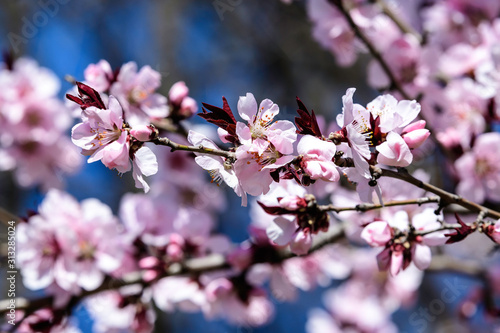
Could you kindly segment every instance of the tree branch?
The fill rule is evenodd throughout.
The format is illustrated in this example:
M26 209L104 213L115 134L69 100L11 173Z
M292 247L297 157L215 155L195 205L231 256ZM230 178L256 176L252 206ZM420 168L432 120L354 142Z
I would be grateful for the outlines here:
M172 141L166 137L159 137L152 141L152 142L156 144L170 147L171 151L180 150L193 152L198 153L202 153L219 156L232 159L235 159L235 153L228 151L204 147L200 145L196 147L194 146L189 146L176 143Z
M406 200L398 200L386 202L382 205L383 204L359 204L354 207L337 207L332 204L326 205L322 205L318 206L319 209L325 211L333 211L337 213L344 211L352 211L365 212L371 210L385 208L383 207L398 206L411 205L413 204L420 205L428 203L440 203L440 197L436 197L424 197L416 199Z
M412 35L417 39L419 43L422 43L423 39L421 35L409 25L405 22L400 19L389 7L385 2L384 0L374 0L375 3L381 8L382 12L394 22L403 33Z
M388 169L378 169L382 171L381 175L387 177L399 179L405 181L425 190L434 194L438 195L441 199L440 203L444 205L455 204L462 206L472 212L478 213L482 213L484 217L488 217L496 219L500 219L500 212L495 211L483 206L468 200L430 184L417 179L412 176L404 169L400 169L396 172ZM373 170L377 167L371 166L372 170Z
M188 259L181 263L177 263L170 265L166 271L155 280L146 283L142 278L141 272L134 272L127 275L122 279L118 280L108 276L99 288L89 291L84 291L80 294L72 297L69 304L76 304L86 297L108 290L115 290L125 286L139 284L145 287L155 283L159 279L171 276L191 275L196 276L200 274L216 270L227 269L231 267L223 255L215 254L199 258ZM52 295L31 300L20 297L15 299L16 305L16 310L24 310L27 315L46 306L51 306L53 299ZM344 229L339 225L328 232L323 234L315 240L309 254L322 248L327 245L335 242L344 237ZM7 306L11 299L0 300L0 315L9 312ZM281 261L297 256L289 251L283 251L280 256ZM276 264L275 257L271 263Z
M327 0L332 4L338 8L345 18L356 35L368 49L370 53L379 64L389 79L393 88L399 92L404 99L409 100L416 99L408 94L394 74L380 52L375 47L372 43L363 33L352 18L348 10L343 5L341 0ZM436 144L449 160L454 160L453 156L447 148L437 139L436 135L430 126L430 123L420 111L419 116L422 120L426 121L427 127L429 127L431 137Z

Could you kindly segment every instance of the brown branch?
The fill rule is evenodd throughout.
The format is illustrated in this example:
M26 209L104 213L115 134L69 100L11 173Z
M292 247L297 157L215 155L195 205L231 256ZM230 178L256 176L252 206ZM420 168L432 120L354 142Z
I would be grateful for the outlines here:
M5 209L1 207L0 208L0 222L8 226L11 226L7 223L13 221L17 223L18 222L21 220L19 217L11 213Z
M437 195L441 198L440 204L444 206L450 204L457 204L467 209L472 212L478 213L478 214L482 212L484 217L488 217L496 219L500 219L500 212L495 211L483 206L468 200L430 184L417 179L412 176L404 169L399 169L398 171L394 171L387 169L381 169L371 166L372 170L376 169L382 172L381 175L387 177L399 179L405 181L425 190Z
M393 21L403 33L413 35L418 41L421 44L423 40L422 36L415 30L409 25L398 17L385 2L384 0L374 0L377 5L379 6L383 13Z
M135 272L127 275L120 280L107 277L100 287L94 290L88 291L84 291L80 294L72 297L69 303L75 305L84 298L107 290L115 290L125 286L139 284L145 286L155 283L159 279L172 276L181 276L189 275L194 276L211 271L227 269L231 267L223 255L217 254L213 254L205 257L188 259L181 263L173 264L156 280L148 282L143 281L141 272ZM21 297L15 298L16 304L16 310L24 310L28 315L41 308L52 305L53 301L53 296L48 296L31 300ZM328 232L323 234L315 240L309 253L316 251L327 245L335 242L344 237L344 229L339 225ZM11 299L0 300L0 315L8 312L7 306ZM297 256L289 251L283 251L279 259L282 261ZM276 263L275 257L272 264Z
M201 146L194 147L196 146L189 146L176 143L165 137L159 137L152 141L152 142L156 144L170 147L172 151L179 150L188 151L196 153L202 153L212 155L219 156L232 159L235 159L235 153L233 152L218 149L208 148Z
M343 5L341 0L327 0L332 4L336 6L343 15L356 35L368 49L370 53L379 64L388 77L392 87L399 92L404 99L409 100L417 99L409 95L395 76L390 67L381 54L364 34L354 21L349 12ZM435 143L449 160L454 160L452 153L438 140L436 135L430 126L430 122L425 117L421 111L419 114L420 119L425 120L428 128L429 128L431 137Z
M332 204L328 205L321 205L317 208L324 211L333 211L337 213L344 211L352 211L365 212L371 210L385 208L383 207L398 206L411 205L413 204L420 205L428 203L440 203L440 197L422 197L422 198L407 200L398 200L386 202L382 205L383 204L359 204L354 207L337 207Z

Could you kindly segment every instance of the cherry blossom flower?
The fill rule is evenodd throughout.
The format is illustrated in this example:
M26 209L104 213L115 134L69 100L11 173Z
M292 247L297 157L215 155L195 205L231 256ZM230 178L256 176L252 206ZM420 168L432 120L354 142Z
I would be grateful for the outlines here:
M208 303L203 310L206 317L210 319L213 318L222 317L232 324L248 326L260 326L270 321L274 313L274 309L273 305L268 299L263 289L253 287L245 282L230 279L223 277L218 277L207 283L205 290ZM232 282L240 282L239 286ZM236 288L242 288L241 292Z
M301 161L301 165L307 174L314 180L319 179L334 182L339 180L340 176L336 166L332 160L336 152L336 146L331 142L324 141L310 135L307 135L302 137L297 147L298 153L303 156Z
M244 191L251 195L256 196L269 191L269 187L272 182L270 171L285 165L292 161L295 158L289 154L293 153L293 144L296 139L295 127L292 122L283 120L273 122L274 117L279 113L279 107L268 99L263 100L258 108L254 96L250 93L246 93L248 95L240 97L238 104L238 111L240 115L244 120L248 121L248 125L241 122L236 123L236 133L242 145L239 146L236 151L236 161L234 165L234 169Z
M225 158L206 154L197 154L195 160L198 165L209 172L212 180L218 184L224 182L235 191L238 196L242 197L242 206L246 206L247 202L247 195L243 190L239 180L236 175L234 168L231 162ZM219 148L214 142L203 135L194 131L190 131L188 135L188 141L195 146L202 146L206 148L219 149Z
M135 62L129 62L121 66L117 79L110 88L110 94L116 97L120 102L124 110L124 117L130 125L149 124L151 118L163 118L168 115L167 98L155 92L160 85L161 75L149 66L142 67L139 71Z
M116 168L121 174L130 170L130 161L129 157L130 141L128 133L124 128L123 115L123 111L118 101L110 95L108 109L102 110L95 107L90 107L85 110L82 117L83 122L74 126L72 132L72 139L73 143L82 149L82 153L86 155L90 155L89 163L101 160L109 168Z
M68 145L69 141L65 134L72 121L68 109L55 97L61 84L55 75L47 69L40 67L32 60L21 58L14 62L11 68L0 68L0 170L14 170L15 178L21 186L27 187L41 184L44 190L54 187L61 187L63 183L61 175L65 173L75 173L81 164L81 160L72 148Z
M109 208L95 199L87 199L80 204L73 198L66 193L55 190L50 190L39 208L39 214L32 216L27 222L18 226L18 241L20 245L20 250L18 254L18 262L23 271L23 278L26 286L33 289L45 288L54 283L62 289L73 294L78 294L81 288L88 290L96 289L103 281L106 274L112 274L119 269L127 254L126 249L130 246L119 224Z
M90 156L87 163L90 163L101 160L104 165L111 169L116 169L118 172L123 173L130 171L131 167L130 159L132 159L133 173L133 177L137 188L144 188L145 193L149 191L149 186L142 176L150 176L157 173L158 167L156 157L152 151L141 143L132 145L130 133L123 119L123 111L119 102L114 96L109 97L108 109L100 109L94 106L86 107L82 112L82 118L83 122L74 126L72 130L72 139L73 143L82 149L82 154ZM136 134L144 128L138 125L137 131L131 130Z
M367 294L363 285L365 281L356 280L347 282L338 288L329 290L324 296L324 301L328 309L328 312L318 309L313 309L309 314L309 318L305 328L308 333L325 332L344 332L344 327L352 327L364 332L398 332L395 326L390 319L390 313L375 294Z
M274 118L279 112L279 107L270 100L265 98L257 108L257 103L252 93L247 93L246 96L241 96L238 102L238 110L240 117L248 122L248 125L238 122L236 126L236 132L242 144L250 144L257 141L260 155L267 147L271 145L282 154L286 155L293 153L293 144L297 138L295 125L292 122L284 120L273 122Z
M423 235L413 235L410 231L410 222L407 213L403 211L398 211L390 222L382 221L376 221L367 225L364 229L361 235L370 246L385 246L385 248L377 257L379 268L381 270L388 270L395 277L401 269L405 269L412 261L416 267L422 270L426 269L429 265L431 260L431 250L429 246L443 245L447 239L443 230L433 232ZM428 208L412 217L411 224L416 232L422 232L438 230L441 225L437 220L436 216L432 208Z
M369 170L369 165L367 161L371 156L369 145L369 135L372 130L370 123L370 114L365 108L358 104L354 104L352 97L356 89L350 87L342 98L343 105L342 114L337 115L337 123L342 129L342 134L349 146L351 155L354 161L356 171L361 176L368 179L371 177Z
M487 133L479 135L476 139L472 150L466 153L455 162L455 167L460 178L457 188L457 193L465 198L478 202L482 202L487 199L500 202L500 153L499 149L500 145L500 133L494 133Z
M86 84L87 84L95 89L100 92L104 92L109 89L114 79L113 71L109 63L105 60L101 60L97 63L88 65L84 72L84 76Z
M118 290L106 291L86 298L84 303L86 308L94 322L93 325L93 331L98 332L108 332L128 330L139 333L149 333L153 331L154 324L156 317L155 313L150 305L149 297L144 295L140 297L142 291L142 287L138 285L132 285Z

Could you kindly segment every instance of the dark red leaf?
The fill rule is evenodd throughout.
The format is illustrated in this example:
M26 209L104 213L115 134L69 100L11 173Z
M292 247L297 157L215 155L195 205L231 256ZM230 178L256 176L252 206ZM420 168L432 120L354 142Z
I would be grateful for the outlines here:
M288 210L278 206L267 206L262 203L259 201L256 202L263 208L266 213L273 215L279 215L290 214L294 212L292 212Z
M229 133L225 138L228 141L232 143L238 143L239 140L236 134L236 121L227 101L225 97L222 97L223 101L223 106L222 108L208 104L202 103L204 107L202 108L203 112L198 114L201 117L211 123L223 129Z
M101 98L99 93L94 89L87 85L81 82L76 82L77 88L78 86L79 97L67 94L66 93L66 98L80 105L83 110L87 108L93 106L100 109L106 109L106 108Z
M455 231L451 233L444 235L451 237L447 240L446 244L450 244L461 241L467 237L467 236L475 231L475 228L469 226L464 223L456 213L455 212L455 216L457 220L457 222L462 226L459 228L455 228Z
M298 103L298 108L297 112L299 115L299 117L295 117L295 121L297 128L297 134L308 135L312 135L321 138L322 136L321 132L319 128L315 114L312 109L310 113L300 99L296 96L297 105Z

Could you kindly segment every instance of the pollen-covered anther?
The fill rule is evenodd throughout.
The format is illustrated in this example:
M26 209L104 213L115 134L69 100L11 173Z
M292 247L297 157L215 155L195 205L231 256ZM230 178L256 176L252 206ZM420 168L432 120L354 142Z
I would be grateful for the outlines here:
M216 183L218 187L223 182L223 178L219 171L220 170L215 169L214 170L210 170L208 171L210 176L212 179L211 183Z

